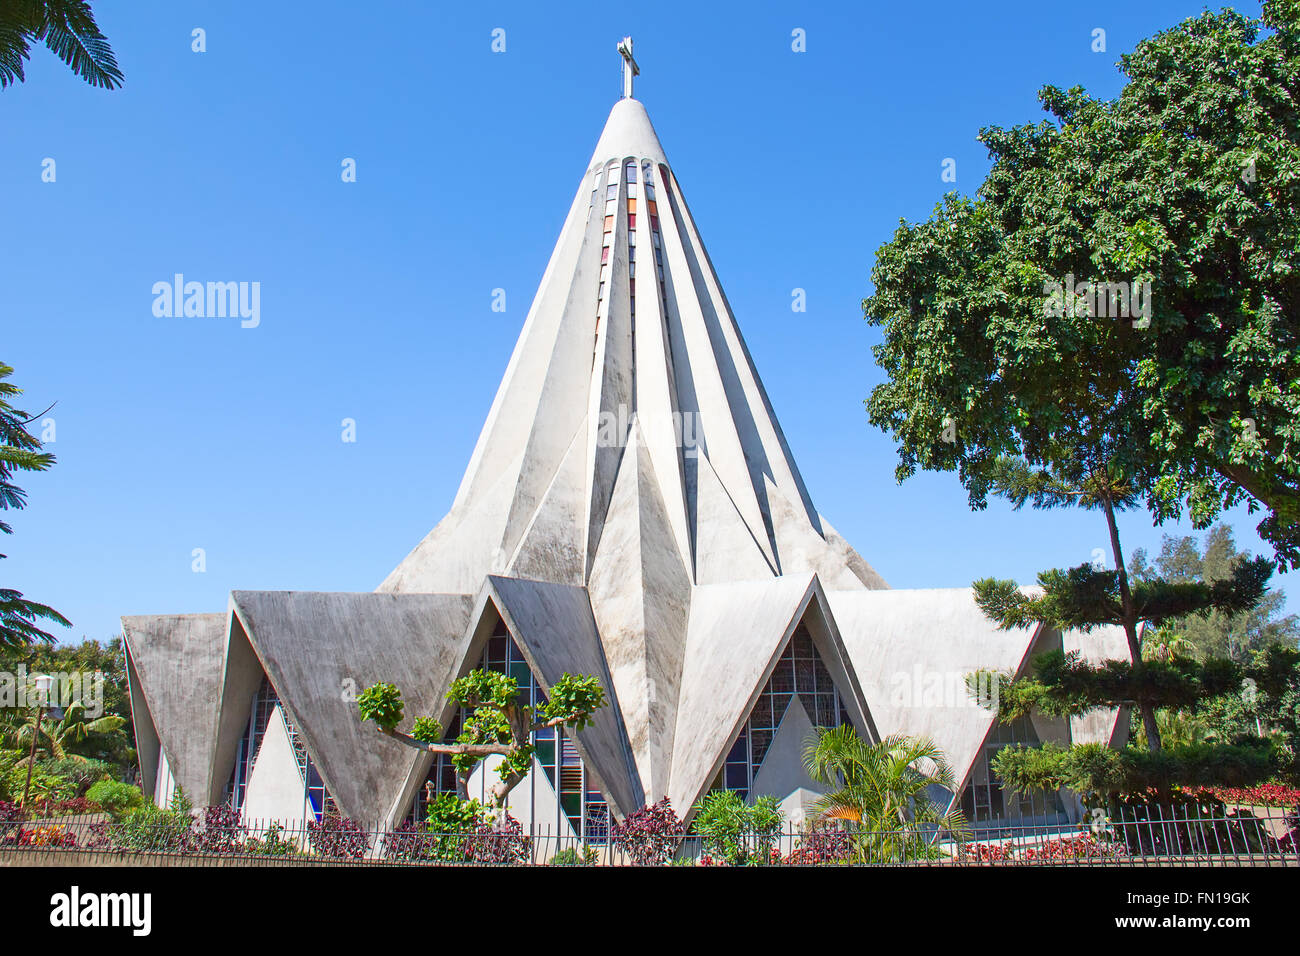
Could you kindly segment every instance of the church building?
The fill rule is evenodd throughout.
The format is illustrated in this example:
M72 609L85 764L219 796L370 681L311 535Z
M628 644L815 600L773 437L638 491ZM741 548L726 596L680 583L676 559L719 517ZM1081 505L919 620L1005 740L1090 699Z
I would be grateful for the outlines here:
M933 737L960 783L950 798L977 827L1077 821L1079 804L1068 792L1014 796L990 773L989 758L1008 743L1113 741L1127 732L1118 712L1065 720L1035 716L1004 726L965 692L964 676L976 669L1023 672L1033 654L1058 647L1095 661L1125 655L1122 631L1062 632L1043 627L1000 631L976 607L971 588L894 590L815 508L716 274L676 173L632 84L638 69L624 40L624 88L598 137L450 510L373 592L232 591L224 612L123 617L142 785L162 804L181 785L195 805L229 803L251 820L316 820L330 807L367 824L390 828L419 813L428 794L455 789L446 760L399 745L359 718L355 695L377 681L403 689L407 716L434 715L455 735L458 717L445 694L455 678L482 666L516 676L524 695L538 701L564 672L597 676L609 701L582 732L539 732L532 773L511 793L509 811L527 827L600 843L611 821L666 796L683 817L714 787L776 797L796 824L819 790L803 771L802 748L814 727L847 723L872 740L895 734ZM477 770L472 786L494 771L495 757Z

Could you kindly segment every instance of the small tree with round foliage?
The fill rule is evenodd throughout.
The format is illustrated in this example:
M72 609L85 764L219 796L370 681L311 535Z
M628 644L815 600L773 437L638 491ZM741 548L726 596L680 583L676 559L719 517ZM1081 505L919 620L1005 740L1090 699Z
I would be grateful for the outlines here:
M425 716L416 718L410 735L397 730L405 712L400 690L392 684L378 683L357 697L362 719L374 721L381 733L405 745L434 754L448 754L455 771L458 797L468 801L468 778L483 759L494 754L503 758L498 770L500 780L488 789L486 808L495 812L499 825L504 819L503 811L510 791L522 780L532 766L534 733L547 728L583 730L590 724L595 711L606 705L604 691L596 677L566 673L549 688L547 700L536 707L520 703L518 682L507 675L487 670L475 670L453 682L446 698L462 708L462 731L453 741L444 740L444 730L436 718Z

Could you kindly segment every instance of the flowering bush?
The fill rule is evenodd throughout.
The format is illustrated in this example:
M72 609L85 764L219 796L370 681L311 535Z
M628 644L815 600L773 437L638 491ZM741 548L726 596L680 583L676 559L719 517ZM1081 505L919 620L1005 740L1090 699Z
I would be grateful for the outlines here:
M13 802L0 800L0 838L7 836L10 832L18 829L18 824L26 817L23 809Z
M99 804L83 797L54 802L49 800L43 801L35 806L34 811L35 815L45 817L88 814L103 812L103 807Z
M1208 791L1214 798L1228 804L1262 806L1291 807L1300 805L1300 789L1277 783L1267 783L1248 788L1214 788Z
M805 865L845 863L850 859L851 849L849 834L841 827L831 824L815 824L812 828L801 837L799 844L786 858L785 863L796 865Z
M62 826L54 825L45 825L30 829L20 830L17 835L16 844L20 846L51 847L75 847L77 843L75 833Z
M465 840L463 846L467 862L501 865L526 863L531 859L532 838L523 834L520 822L507 814L501 822L480 822L474 834Z
M1002 863L1012 861L1015 857L1014 846L1010 841L1002 844L990 843L972 843L960 845L958 860L963 863L982 864Z
M194 833L194 848L200 852L229 854L240 852L248 832L241 821L240 812L227 805L205 807L202 816L202 827Z
M406 821L384 836L381 851L383 859L395 862L411 862L438 859L437 853L440 837L430 833L427 826L422 826L413 821Z
M643 807L627 816L621 823L615 822L611 824L611 834L614 844L625 852L635 864L648 866L662 865L673 855L686 827L673 810L669 800L666 796L656 804Z
M308 828L308 837L313 850L320 856L335 859L360 859L364 857L369 847L369 841L365 831L356 821L333 814L327 814L322 821L310 821Z
M1101 841L1091 834L1081 834L1074 837L1049 840L1039 847L1029 847L1024 852L1024 859L1029 862L1050 863L1066 862L1087 859L1114 859L1128 855L1124 845Z

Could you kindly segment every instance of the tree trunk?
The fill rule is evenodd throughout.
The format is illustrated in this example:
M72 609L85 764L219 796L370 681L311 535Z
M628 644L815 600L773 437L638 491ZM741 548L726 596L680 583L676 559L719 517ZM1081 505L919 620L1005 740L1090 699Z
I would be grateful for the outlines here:
M1116 567L1121 603L1121 614L1135 674L1140 674L1143 667L1141 648L1137 633L1136 610L1133 601L1123 556L1113 504L1108 493L1102 497L1110 535L1113 557ZM1159 752L1162 748L1154 706L1148 701L1137 701L1147 738L1149 750Z

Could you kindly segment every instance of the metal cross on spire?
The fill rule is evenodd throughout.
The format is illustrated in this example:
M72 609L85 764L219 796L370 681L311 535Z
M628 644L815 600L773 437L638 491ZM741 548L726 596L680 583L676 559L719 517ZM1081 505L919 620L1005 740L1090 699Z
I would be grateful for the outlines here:
M623 77L623 98L633 98L633 77L639 75L639 69L633 57L633 40L629 35L619 43L617 48L624 61L622 73Z

